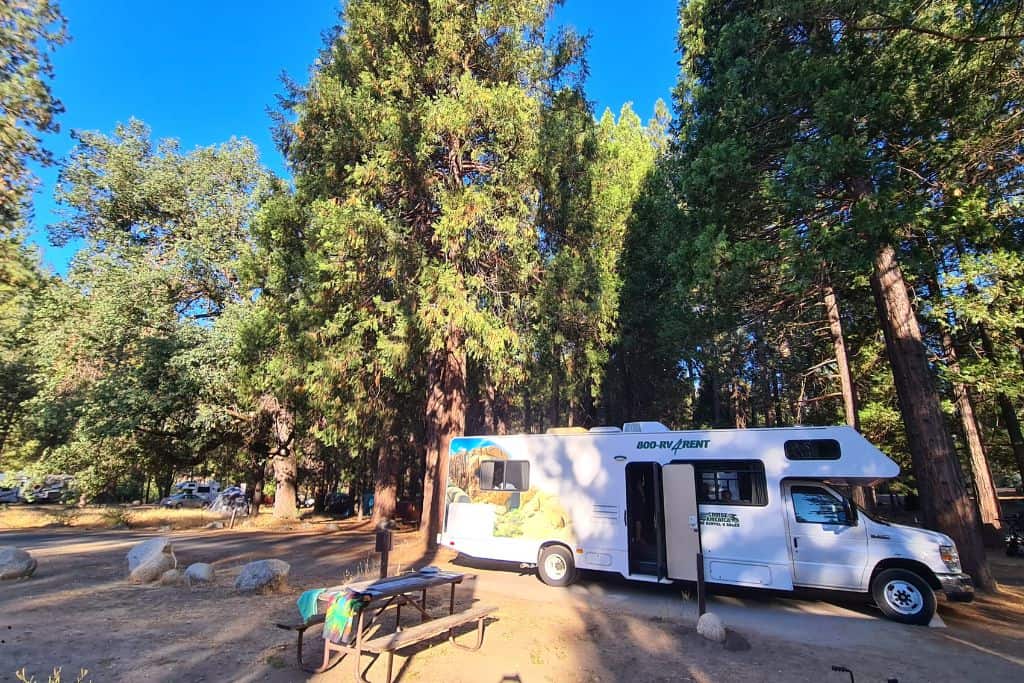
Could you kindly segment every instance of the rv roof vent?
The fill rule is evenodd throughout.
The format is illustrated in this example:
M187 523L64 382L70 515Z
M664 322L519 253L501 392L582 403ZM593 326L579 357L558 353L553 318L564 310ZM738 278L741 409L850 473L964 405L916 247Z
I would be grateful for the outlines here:
M649 433L666 432L670 431L666 426L659 422L655 421L626 422L623 427L623 431L629 433Z
M611 426L597 426L593 427L588 430L592 433L618 433L622 431L619 427Z
M565 435L587 433L586 429L582 427L551 427L546 430L546 434L553 435Z

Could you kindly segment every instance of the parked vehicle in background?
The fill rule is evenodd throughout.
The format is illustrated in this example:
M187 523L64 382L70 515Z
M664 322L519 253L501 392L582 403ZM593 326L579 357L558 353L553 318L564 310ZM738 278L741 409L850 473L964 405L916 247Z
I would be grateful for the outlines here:
M15 487L13 488L0 488L0 504L11 504L21 502L20 492L20 488Z
M46 475L41 483L30 487L25 485L21 486L21 499L28 503L41 504L54 504L64 502L70 494L70 487L73 482L73 477L69 475Z
M1011 557L1024 556L1024 516L1020 513L1010 515L1003 520L1006 524L1005 540L1006 546L1005 551L1007 556Z
M161 501L161 505L166 508L178 509L187 508L202 508L207 505L207 501L203 498L195 493L187 492L183 492L168 497Z
M219 494L221 490L220 484L214 480L199 481L191 480L178 483L175 487L179 493L192 493L199 496L208 503L213 501Z
M336 492L327 495L325 502L325 512L343 517L353 516L355 511L353 498L346 493Z
M215 498L208 508L212 512L226 514L231 513L245 515L250 514L250 508L249 501L244 491L239 486L232 486L225 489L218 495Z

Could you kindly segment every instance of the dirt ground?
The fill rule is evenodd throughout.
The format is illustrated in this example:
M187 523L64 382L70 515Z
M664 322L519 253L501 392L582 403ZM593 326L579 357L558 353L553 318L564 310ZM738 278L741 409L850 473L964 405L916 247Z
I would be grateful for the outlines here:
M843 603L739 591L721 594L709 603L731 629L725 646L707 641L695 634L696 607L675 588L637 584L605 576L588 576L570 589L547 588L527 571L466 562L452 557L423 558L400 539L395 562L405 568L430 562L474 574L458 588L457 602L497 605L480 652L464 652L439 639L404 652L395 659L397 681L709 681L848 681L848 674L832 672L833 665L853 669L857 681L1020 680L1024 677L1024 560L992 555L993 569L1007 589L998 599L983 599L971 605L940 605L945 628L904 627L881 619L876 610L857 601ZM63 667L63 681L72 681L82 667L93 681L299 681L308 679L294 664L294 636L271 626L273 621L296 619L295 598L302 589L336 584L372 566L372 536L367 527L348 522L337 532L326 532L316 525L290 532L220 530L171 532L180 563L212 562L218 571L216 585L204 588L135 586L125 583L125 553L132 544L154 534L135 531L38 530L0 533L0 545L13 544L30 550L41 564L32 580L0 583L0 681L14 681L21 666L42 682L53 667ZM245 597L233 592L233 581L244 562L273 556L292 563L291 590L281 595ZM352 681L353 663L345 661L314 681ZM365 655L362 664L370 681L384 681L385 663ZM448 596L434 593L431 608L442 611ZM315 652L320 643L313 637L309 649Z

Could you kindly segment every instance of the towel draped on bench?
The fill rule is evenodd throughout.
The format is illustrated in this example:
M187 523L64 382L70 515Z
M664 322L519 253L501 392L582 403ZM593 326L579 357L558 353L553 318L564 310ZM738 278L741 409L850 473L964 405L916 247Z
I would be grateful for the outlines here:
M324 638L338 644L347 644L351 642L356 622L355 618L364 606L362 597L359 593L349 590L338 592L331 596L326 612L323 633Z

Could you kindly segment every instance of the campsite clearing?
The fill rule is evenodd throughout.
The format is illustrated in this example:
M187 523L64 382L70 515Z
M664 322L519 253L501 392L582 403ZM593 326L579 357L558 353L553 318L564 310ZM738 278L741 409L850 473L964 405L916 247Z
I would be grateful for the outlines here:
M767 681L847 681L830 670L834 664L854 669L859 680L1013 680L1024 674L1024 642L1014 635L1024 614L1009 605L1024 598L1024 561L992 555L993 568L1011 593L1003 600L982 599L970 605L939 603L947 628L908 627L883 620L875 609L856 601L842 604L734 589L711 600L710 606L732 631L724 646L704 640L695 633L696 608L673 587L631 583L612 577L586 575L568 590L543 586L532 573L512 567L419 556L401 534L394 562L405 568L431 563L477 576L461 584L455 597L463 606L476 602L500 607L480 652L462 652L445 643L418 646L395 657L397 681L472 681L623 680ZM218 572L215 585L195 589L128 585L124 580L123 559L130 545L153 535L134 531L37 530L0 533L0 542L28 549L40 562L32 580L0 584L1 681L14 681L18 667L42 679L55 666L63 667L66 676L86 667L94 681L297 681L305 677L294 665L294 637L272 626L273 620L296 617L295 599L301 589L329 584L373 567L373 538L369 524L348 521L335 534L314 530L285 533L260 530L182 531L171 534L180 563L211 562ZM291 562L290 593L244 598L231 589L236 573L245 562L274 556ZM351 668L344 662L315 681L351 681ZM369 667L370 681L384 680L384 661Z

